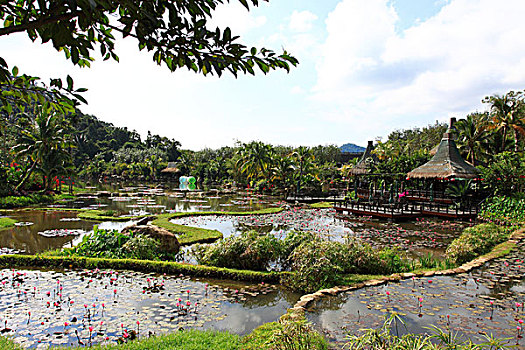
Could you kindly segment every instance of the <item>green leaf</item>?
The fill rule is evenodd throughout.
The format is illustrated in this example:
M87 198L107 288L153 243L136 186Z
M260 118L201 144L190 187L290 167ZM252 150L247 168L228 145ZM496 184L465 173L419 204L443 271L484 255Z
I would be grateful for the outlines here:
M12 70L13 77L14 76L18 76L18 73L19 71L17 66L14 66Z
M226 43L231 41L231 30L228 26L224 31L223 36L223 42Z
M67 88L65 88L69 91L72 91L73 89L73 80L71 76L67 75Z

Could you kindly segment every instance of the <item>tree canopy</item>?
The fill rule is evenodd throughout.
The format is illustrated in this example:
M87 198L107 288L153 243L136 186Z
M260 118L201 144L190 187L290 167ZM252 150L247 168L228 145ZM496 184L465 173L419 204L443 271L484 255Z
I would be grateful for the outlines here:
M79 66L90 67L94 50L98 49L104 60L113 59L119 61L115 45L116 40L114 33L120 33L124 37L134 37L138 42L138 49L152 52L153 61L159 65L165 64L170 71L185 68L204 75L213 74L221 76L225 70L236 76L240 73L255 75L255 66L265 74L272 70L280 68L289 71L290 67L298 64L298 60L284 51L280 54L264 48L249 47L239 42L239 36L234 35L229 28L209 28L208 22L217 6L230 0L191 0L187 1L157 0L138 1L133 0L8 0L0 2L0 21L4 23L0 30L0 38L14 33L25 32L33 42L40 38L43 43L50 41L56 50L64 52L66 58ZM0 57L0 84L3 105L12 100L27 102L24 98L34 100L42 99L45 92L36 88L37 78L28 77L24 75L18 76L18 69L9 70L8 63ZM81 93L84 89L73 90L73 80L68 75L67 86L59 79L52 79L49 86L54 94L62 92L66 99L63 103L82 101ZM237 0L249 10L250 6L258 6L260 0ZM6 90L2 85L9 84L10 100L4 95Z
M291 64L296 66L297 60L285 52L279 55L268 49L249 48L243 44L237 42L238 36L233 35L230 29L209 29L207 23L216 7L226 0L194 0L190 1L154 0L141 1L131 0L56 0L52 1L36 0L11 0L0 5L0 18L5 26L0 29L0 37L18 32L26 32L33 42L39 38L44 42L51 42L56 49L63 52L75 64L89 67L93 50L98 47L104 59L118 59L115 49L115 32L121 33L125 37L130 36L138 41L139 49L153 52L153 60L158 64L164 63L172 71L184 67L197 72L220 75L226 70L236 76L240 72L254 74L254 66L257 65L264 74L271 69L281 68L288 71ZM249 10L249 4L257 6L260 0L238 0ZM2 62L4 80L7 75L6 63Z

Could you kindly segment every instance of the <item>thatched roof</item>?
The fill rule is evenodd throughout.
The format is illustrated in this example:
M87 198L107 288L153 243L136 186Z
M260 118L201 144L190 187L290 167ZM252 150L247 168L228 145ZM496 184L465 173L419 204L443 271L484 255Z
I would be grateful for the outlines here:
M370 171L369 161L366 160L373 160L374 156L372 154L373 149L374 151L373 141L368 141L368 144L366 149L364 153L358 162L349 172L350 175L359 175L368 174Z
M451 126L444 135L439 145L435 154L431 160L425 164L413 170L406 175L410 178L459 178L472 179L478 177L479 171L473 166L465 161L461 156L453 138L453 120L451 120Z
M163 173L179 173L181 172L177 167L175 162L169 162L167 168L164 169L160 172Z

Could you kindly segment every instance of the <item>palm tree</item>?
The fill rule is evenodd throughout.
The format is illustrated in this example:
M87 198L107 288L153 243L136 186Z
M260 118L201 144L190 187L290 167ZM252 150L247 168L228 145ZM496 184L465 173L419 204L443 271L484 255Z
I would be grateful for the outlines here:
M487 126L488 115L484 113L474 113L468 115L466 119L460 119L455 125L458 136L458 145L462 153L466 153L466 158L469 159L472 164L475 165L479 155L485 147L488 135Z
M272 179L271 177L272 182L277 183L277 186L286 189L292 176L295 169L293 159L287 156L280 156L275 158L275 163L272 169Z
M66 132L61 124L59 115L51 112L46 106L37 107L37 115L28 128L20 130L20 138L15 149L18 153L18 157L28 159L31 164L20 182L14 189L18 191L25 183L35 169L41 172L43 176L43 187L44 191L50 188L51 183L48 177L60 175L65 169L70 161L71 157L67 150L68 145Z
M269 178L271 169L273 164L274 153L273 148L270 144L265 144L259 141L254 141L242 145L238 152L240 156L238 163L241 173L246 174L248 181L260 178Z
M298 171L296 190L296 197L298 196L300 189L302 180L304 175L309 173L314 167L314 157L309 147L301 146L294 150L291 156L295 161L296 165L296 171Z
M497 95L485 97L482 102L491 104L490 105L491 128L503 134L500 152L505 150L505 143L509 132L512 131L514 138L514 150L519 152L519 135L525 135L525 117L524 92L517 92L511 91L502 96Z

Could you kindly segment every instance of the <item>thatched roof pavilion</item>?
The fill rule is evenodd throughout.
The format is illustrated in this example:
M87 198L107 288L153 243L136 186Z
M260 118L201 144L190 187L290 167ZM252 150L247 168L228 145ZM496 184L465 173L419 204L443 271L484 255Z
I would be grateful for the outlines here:
M180 169L178 169L175 162L169 162L167 167L161 171L161 173L168 174L177 174L181 172Z
M349 172L350 175L361 175L368 174L370 171L369 158L370 160L374 159L374 155L373 157L372 152L374 150L373 141L368 141L368 144L366 149L362 156L358 162Z
M465 161L461 156L454 140L453 135L455 118L451 119L450 127L444 135L439 145L435 154L429 162L413 170L406 175L410 178L457 178L472 179L478 177L479 171L473 166Z

